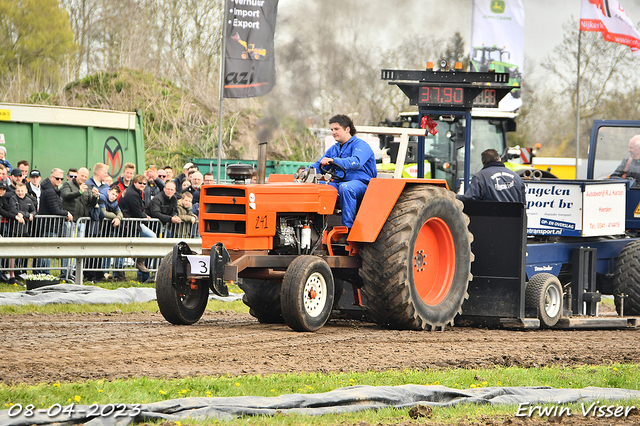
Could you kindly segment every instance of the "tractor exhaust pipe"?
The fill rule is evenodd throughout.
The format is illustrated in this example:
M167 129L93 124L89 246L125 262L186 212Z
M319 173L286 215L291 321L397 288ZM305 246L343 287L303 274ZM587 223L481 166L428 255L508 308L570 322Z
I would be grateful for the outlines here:
M266 169L267 147L267 142L261 142L258 146L257 172L257 184L264 184L266 181Z

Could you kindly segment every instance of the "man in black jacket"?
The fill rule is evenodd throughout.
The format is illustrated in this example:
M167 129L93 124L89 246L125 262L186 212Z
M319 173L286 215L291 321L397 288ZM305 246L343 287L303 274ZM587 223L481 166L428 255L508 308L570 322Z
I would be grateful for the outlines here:
M40 208L37 216L57 216L64 217L69 221L73 221L73 215L68 211L63 209L60 197L60 192L58 188L64 178L64 173L62 169L54 168L51 173L50 177L41 182ZM60 223L51 218L44 218L40 220L37 229L38 234L45 237L49 236L54 237L58 236L61 227ZM37 263L48 268L50 264L50 259L38 259ZM34 273L49 273L49 271L38 271Z
M153 218L159 219L163 225L167 225L169 223L179 223L182 221L178 216L177 199L175 196L176 189L174 181L170 181L165 184L163 191L161 192L152 199L149 205L149 215Z
M483 168L472 179L469 188L465 191L464 195L458 194L457 198L463 201L470 200L477 200L507 202L519 202L526 205L524 184L519 176L503 164L499 155L495 149L488 149L481 153Z
M143 193L147 181L144 175L138 174L133 177L130 185L121 197L119 201L119 205L125 218L151 219L145 212L143 197ZM148 237L155 238L156 234L145 225L141 223L139 226L141 237ZM149 270L145 265L146 258L138 258L136 262L136 267L142 274L149 274Z

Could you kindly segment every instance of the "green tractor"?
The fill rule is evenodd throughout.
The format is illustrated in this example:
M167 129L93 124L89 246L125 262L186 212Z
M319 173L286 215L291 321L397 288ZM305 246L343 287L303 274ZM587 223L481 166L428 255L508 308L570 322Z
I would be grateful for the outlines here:
M484 46L473 48L473 53L470 62L471 71L476 72L485 72L492 70L502 73L509 73L509 83L518 89L512 90L511 95L515 98L520 98L520 86L522 75L517 65L506 62L504 60L510 60L510 52L495 45L491 47Z

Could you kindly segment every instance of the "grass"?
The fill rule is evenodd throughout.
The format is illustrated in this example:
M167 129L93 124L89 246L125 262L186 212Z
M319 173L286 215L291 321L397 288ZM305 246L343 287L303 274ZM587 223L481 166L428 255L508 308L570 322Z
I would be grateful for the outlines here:
M432 371L426 370L414 370L356 373L338 373L284 374L211 377L207 376L176 379L151 379L146 377L108 381L100 380L72 383L44 383L32 386L22 385L0 385L0 401L6 401L3 408L9 408L13 404L32 404L37 408L47 408L55 404L65 406L71 403L84 405L117 403L140 404L189 397L276 396L286 394L306 394L319 393L356 385L393 386L407 384L440 385L455 389L508 386L551 386L557 388L581 388L589 386L612 388L640 389L640 364L612 364L605 366L585 366L564 368L551 366L538 369L528 369L517 367L470 370L457 369ZM410 421L407 409L387 408L356 413L334 414L313 417L296 414L280 415L272 417L246 417L222 423L230 425L258 424L273 425L296 425L307 424L330 425L363 421L373 424L384 423L391 424ZM482 416L499 417L512 417L518 409L516 404L496 406L462 404L454 407L435 407L430 421L449 423L464 419L471 421ZM217 424L215 420L186 421L182 423L202 425ZM623 402L617 401L613 405L629 405L640 406L640 400ZM580 404L569 404L572 413L581 413ZM421 425L425 420L418 420Z

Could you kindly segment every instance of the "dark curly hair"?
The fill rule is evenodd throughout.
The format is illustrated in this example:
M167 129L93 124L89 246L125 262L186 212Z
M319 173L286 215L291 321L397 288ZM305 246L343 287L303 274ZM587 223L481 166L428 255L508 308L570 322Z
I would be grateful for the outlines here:
M346 130L348 126L350 130L350 135L353 136L356 134L356 129L351 118L346 115L338 114L330 118L329 123L330 124L336 123Z

